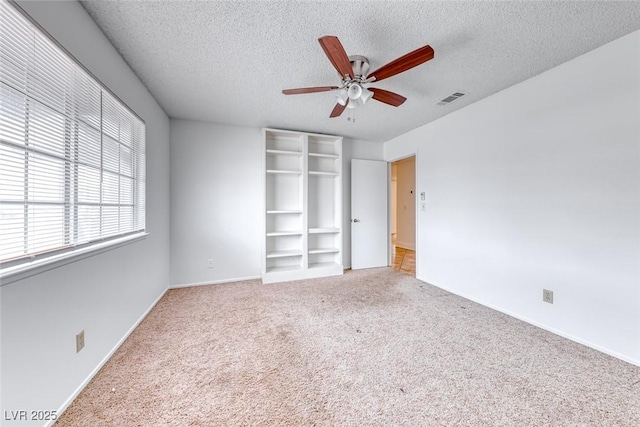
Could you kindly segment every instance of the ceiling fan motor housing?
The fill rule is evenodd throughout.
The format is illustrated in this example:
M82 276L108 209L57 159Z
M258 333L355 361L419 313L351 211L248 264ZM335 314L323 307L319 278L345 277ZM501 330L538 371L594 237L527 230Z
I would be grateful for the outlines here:
M354 77L358 78L359 77L365 77L369 71L369 63L368 58L358 55L349 56L349 60L352 66Z

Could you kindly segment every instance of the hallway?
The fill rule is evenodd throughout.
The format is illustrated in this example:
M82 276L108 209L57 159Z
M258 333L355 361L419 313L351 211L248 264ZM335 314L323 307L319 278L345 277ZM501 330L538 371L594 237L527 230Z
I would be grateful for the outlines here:
M415 269L415 251L398 247L394 245L393 248L393 262L392 267L396 270L404 272L413 276L416 274Z

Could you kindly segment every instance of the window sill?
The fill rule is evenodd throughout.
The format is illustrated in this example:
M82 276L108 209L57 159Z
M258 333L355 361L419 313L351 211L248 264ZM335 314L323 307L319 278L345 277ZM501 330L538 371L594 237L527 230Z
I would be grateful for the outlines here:
M3 268L0 267L0 287L8 284L79 260L123 246L145 238L150 234L146 232L142 232L131 235L98 243L75 250L9 267Z

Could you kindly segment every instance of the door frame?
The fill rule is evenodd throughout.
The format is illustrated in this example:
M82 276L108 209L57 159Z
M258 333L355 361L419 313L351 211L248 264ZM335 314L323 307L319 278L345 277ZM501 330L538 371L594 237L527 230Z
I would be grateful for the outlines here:
M392 207L391 192L391 164L394 162L406 159L411 157L415 157L414 185L415 191L414 197L416 198L415 209L415 235L416 271L416 279L419 275L419 250L420 243L418 238L419 234L419 216L421 200L418 199L419 190L418 189L418 152L405 154L399 157L387 160L388 170L388 177L387 181L388 189L388 228L388 242L389 266L393 266L393 245L391 237L392 226L391 221L391 211Z

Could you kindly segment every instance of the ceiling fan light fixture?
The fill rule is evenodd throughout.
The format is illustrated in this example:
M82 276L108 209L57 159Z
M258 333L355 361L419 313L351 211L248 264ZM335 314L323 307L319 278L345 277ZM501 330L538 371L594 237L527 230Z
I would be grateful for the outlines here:
M361 107L363 107L365 103L364 99L362 96L354 100L350 100L347 106L347 108L353 109Z
M363 92L363 88L360 85L356 83L351 83L348 88L347 93L348 91L348 96L351 100L355 100L360 98Z
M360 97L360 98L363 102L363 104L367 102L373 95L373 92L363 87L362 89L362 93Z
M336 102L341 105L344 106L349 98L347 90L343 88L336 92Z

